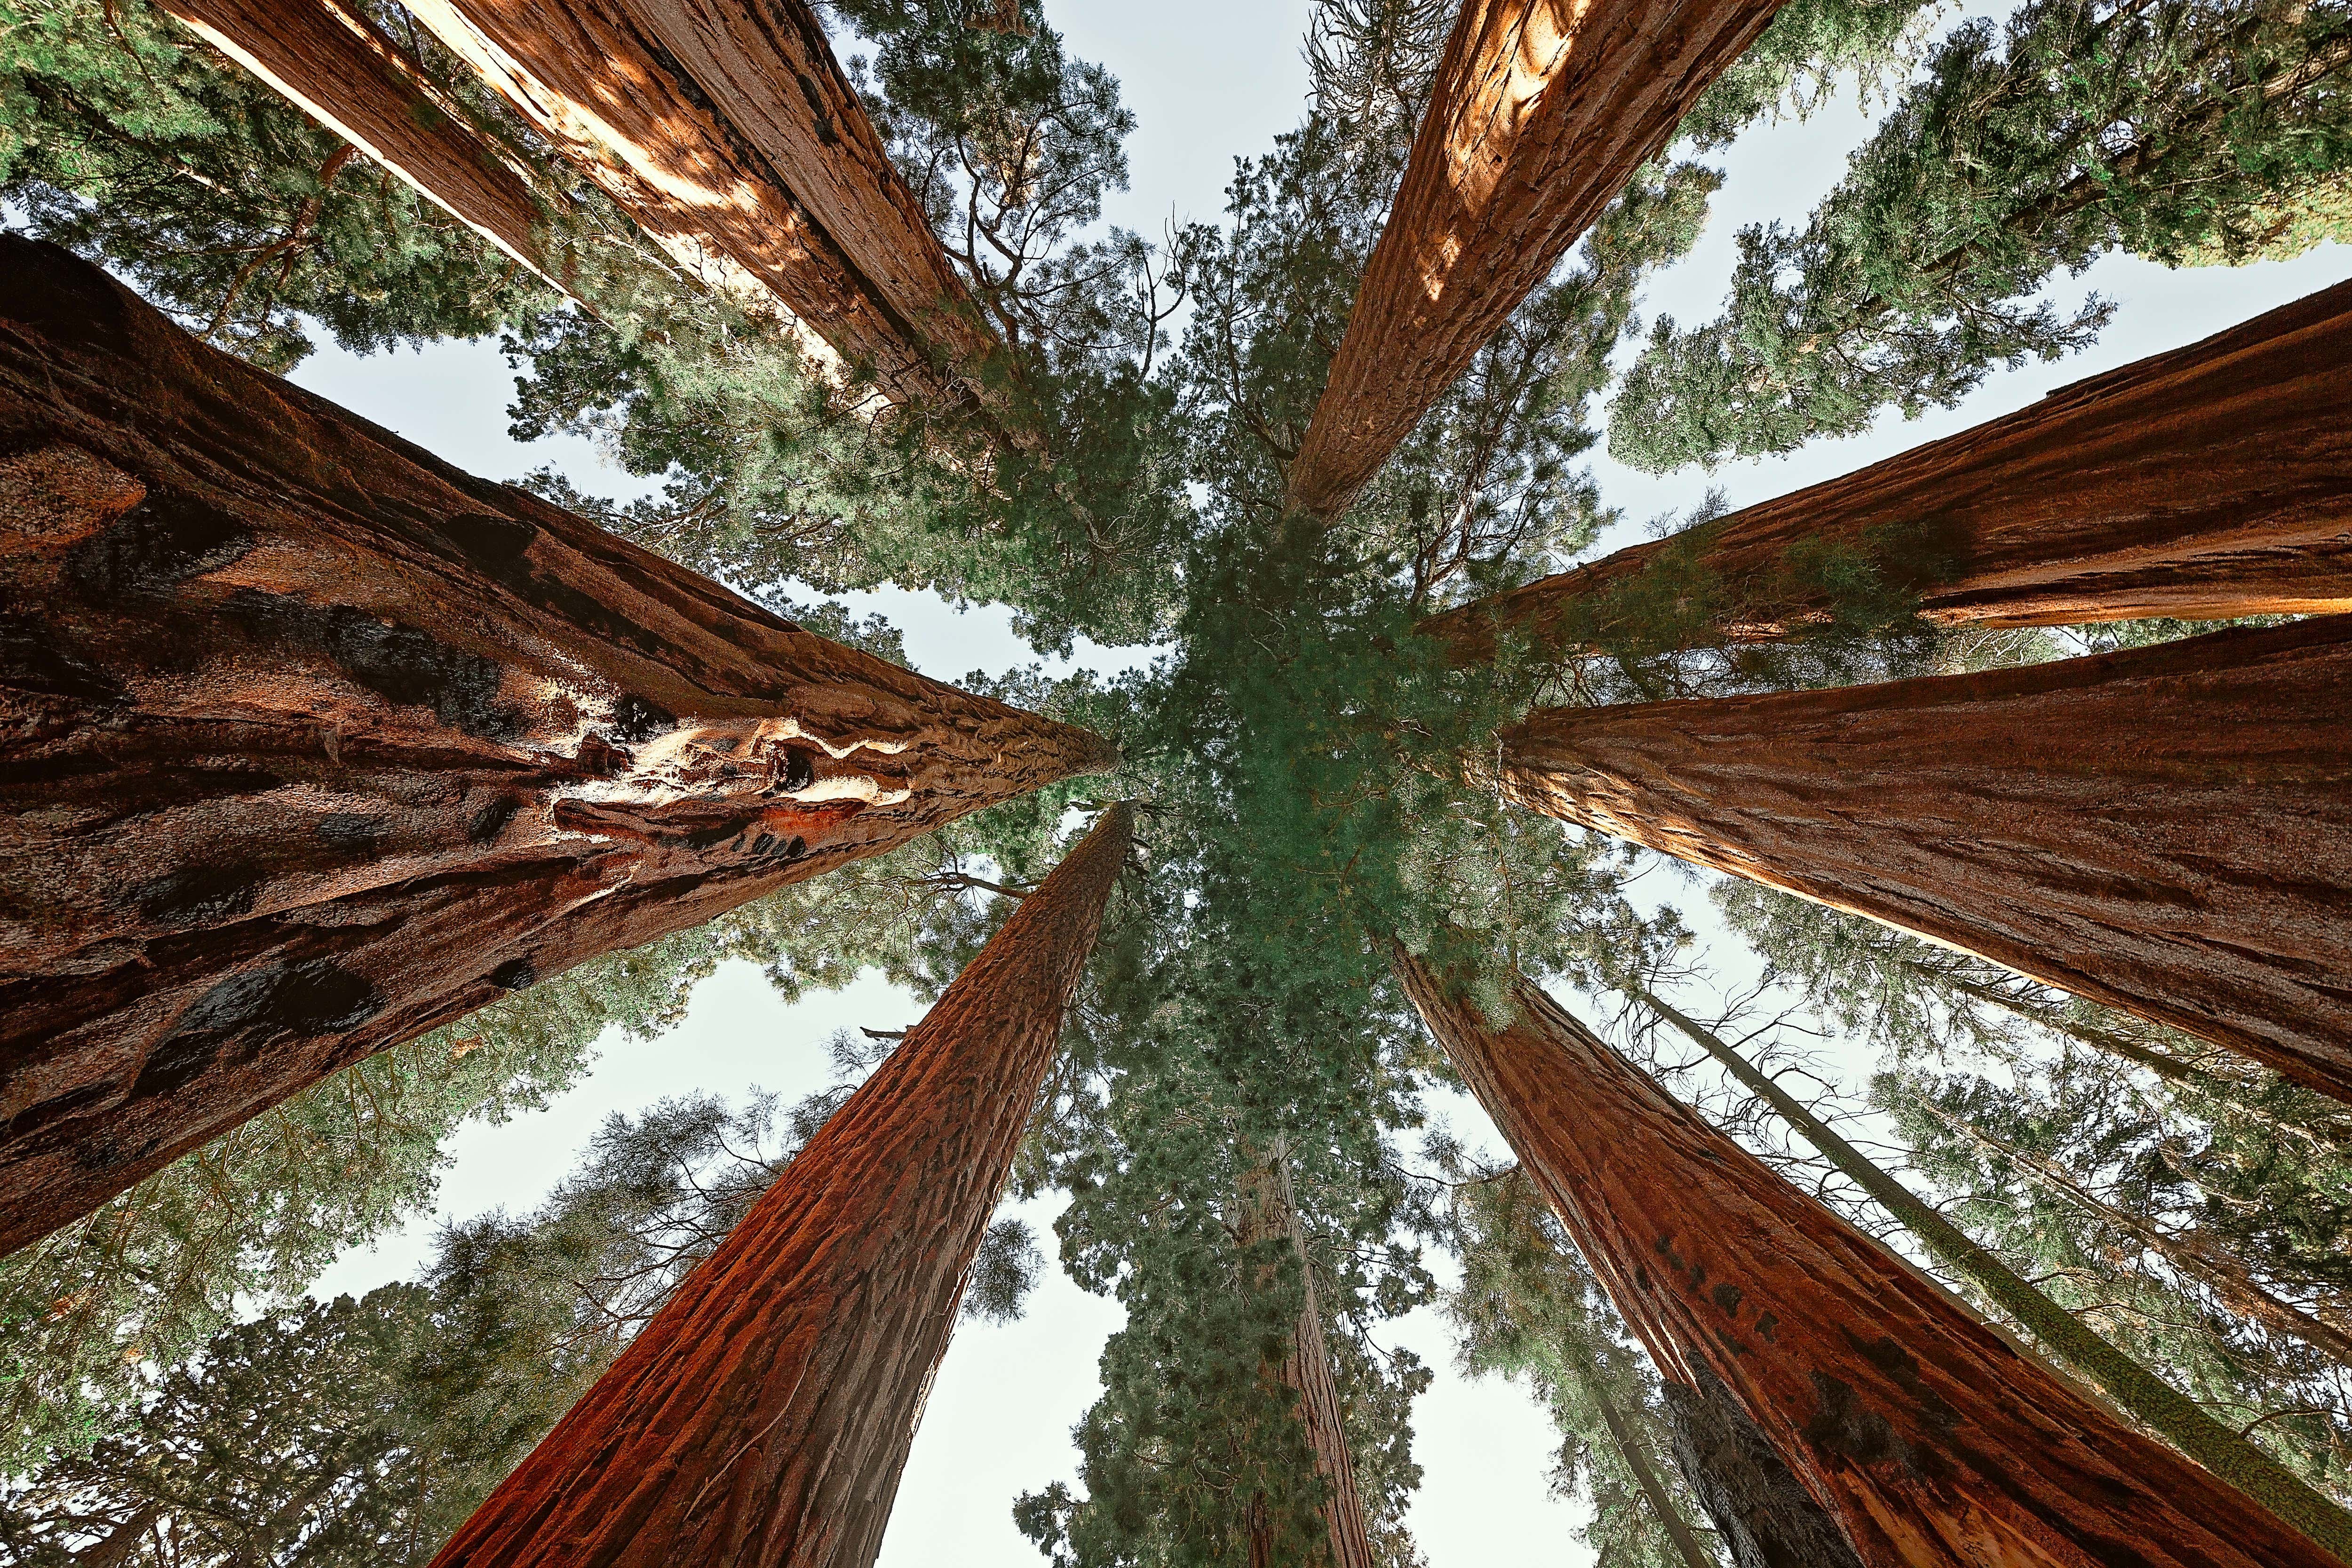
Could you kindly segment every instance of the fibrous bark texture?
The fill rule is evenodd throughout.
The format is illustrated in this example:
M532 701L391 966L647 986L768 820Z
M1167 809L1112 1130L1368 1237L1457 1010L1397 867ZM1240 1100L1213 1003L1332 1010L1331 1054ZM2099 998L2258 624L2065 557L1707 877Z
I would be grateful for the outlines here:
M2337 616L2048 664L1835 689L1537 712L1498 738L1501 789L1519 804L1914 931L2243 1053L2321 1091L2352 1101L2352 733L2344 694L2352 688L2352 616Z
M1397 969L1418 1010L1547 1197L1665 1378L1711 1510L1742 1520L1759 1563L1835 1563L1844 1555L1769 1461L1783 1465L1868 1568L2107 1568L2121 1563L2153 1568L2320 1568L2333 1558L2228 1486L2130 1429L2018 1352L1930 1284L1665 1094L1530 983L1512 986L1513 1020L1498 1027L1415 958L1400 953Z
M327 1073L590 957L698 923L765 891L901 844L961 815L1111 761L1106 742L815 637L721 587L513 488L473 479L373 425L198 342L97 269L55 247L0 236L0 1251L35 1238Z
M2352 611L2352 282L2266 313L2197 343L2059 390L2017 413L1825 483L1732 513L1681 537L1631 546L1590 565L1433 618L1423 630L1446 640L1463 663L1492 658L1498 626L1551 648L1589 631L1596 596L1624 586L1670 555L1717 582L1727 642L1784 637L1830 609L1818 585L1789 569L1792 552L1841 545L1869 554L1894 585L1918 595L1922 615L1938 624L2018 626L2158 616L2208 618Z
M166 0L173 15L311 116L558 288L566 287L565 267L549 250L542 207L530 185L500 151L473 130L361 9L341 0Z
M1699 94L1755 39L1777 8L1777 0L1465 0L1440 65L1402 182L1364 276L1309 429L1287 477L1289 506L1326 518L1342 510L1401 440L1646 160L1660 150Z
M820 333L845 360L869 365L878 386L894 400L935 401L993 350L915 197L893 164L804 0L417 0L406 7L650 231L712 277L747 279Z
M1129 809L1118 805L1024 902L871 1079L832 1117L717 1250L435 1559L436 1568L697 1564L716 1568L863 1568L876 1558L928 1386L950 1339L964 1284L1059 1039L1061 1023L1129 843Z

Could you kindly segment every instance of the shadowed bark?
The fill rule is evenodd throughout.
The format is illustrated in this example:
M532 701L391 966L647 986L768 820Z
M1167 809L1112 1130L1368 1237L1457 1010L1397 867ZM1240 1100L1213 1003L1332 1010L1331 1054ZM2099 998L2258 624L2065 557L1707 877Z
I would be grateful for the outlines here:
M340 0L164 0L172 15L321 123L557 288L567 288L567 269L547 245L544 211L530 186L515 167L415 70L405 54L361 10Z
M2238 1051L2320 1091L2352 1101L2352 616L2338 616L2035 666L1834 689L1537 712L1498 738L1500 788L1520 805L1900 927Z
M1873 558L1892 585L1918 595L1923 616L1937 624L2017 626L2160 616L2202 619L2352 609L2352 282L2268 312L2196 343L2061 389L2019 412L1825 483L1738 511L1677 537L1629 547L1591 564L1434 617L1423 626L1465 664L1492 658L1498 626L1554 650L1605 628L1610 611L1600 596L1626 589L1664 556L1719 584L1724 641L1778 638L1828 613L1821 588L1787 570L1791 552L1843 547Z
M889 158L805 0L753 0L728 6L707 0L417 0L407 8L637 220L716 283L755 286L814 328L846 361L869 366L880 389L895 400L937 402L952 389L972 390L969 374L995 350L919 205Z
M864 1568L876 1557L930 1380L949 1342L964 1284L1058 1043L1062 1021L1130 840L1130 809L1118 805L1031 896L894 1052L791 1163L784 1173L590 1390L435 1557L435 1567L694 1563L717 1568Z
M1408 166L1365 274L1307 437L1287 474L1290 509L1325 518L1341 511L1394 447L1646 160L1663 148L1685 112L1768 24L1778 0L1465 0L1440 65Z
M1744 1529L1760 1524L1759 1563L1836 1563L1844 1554L1774 1471L1783 1464L1867 1568L2104 1568L2128 1562L2147 1568L2319 1568L2336 1560L2225 1483L2132 1430L2020 1353L1895 1257L1793 1187L1656 1087L1529 982L1512 985L1513 1021L1498 1027L1419 961L1400 952L1396 968L1417 1009L1547 1197L1664 1375L1686 1442L1720 1478L1701 1494Z
M732 593L513 488L472 479L367 422L198 342L97 269L55 247L0 236L0 1251L34 1239L326 1074L600 952L641 943L1114 757L1097 737L942 685L804 632Z

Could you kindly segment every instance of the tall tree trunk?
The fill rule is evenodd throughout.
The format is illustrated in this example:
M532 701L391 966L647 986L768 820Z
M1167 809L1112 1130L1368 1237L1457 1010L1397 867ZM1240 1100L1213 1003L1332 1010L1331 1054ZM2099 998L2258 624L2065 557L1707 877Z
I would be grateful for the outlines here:
M362 10L341 0L165 0L171 14L318 121L557 288L567 288L569 268L550 244L544 208L530 184L497 144L478 133Z
M1914 1236L1931 1257L1970 1281L2047 1349L2095 1383L2124 1413L2343 1557L2352 1558L2352 1519L2281 1463L2102 1338L1865 1156L1724 1040L1638 984L1620 979L1618 986L1696 1044L1744 1088L1762 1100ZM2304 1328L2291 1330L2342 1358L2323 1325L2297 1312ZM2273 1308L2294 1311L2263 1292L2263 1299Z
M1588 1389L1601 1412L1612 1439L1632 1470L1650 1509L1668 1536L1687 1568L1717 1568L1714 1559L1703 1547L1652 1465L1642 1442L1607 1392L1597 1367L1586 1357L1581 1361Z
M610 1368L434 1558L436 1567L692 1563L716 1568L860 1568L875 1560L930 1380L948 1345L965 1281L1058 1044L1062 1021L1130 840L1130 809L1118 805L1022 905L892 1055L835 1115Z
M1495 1025L1418 960L1401 952L1396 964L1409 996L1549 1201L1684 1406L1708 1410L1766 1441L1872 1568L2144 1565L2147 1568L2320 1568L2336 1558L2229 1486L2129 1428L2018 1352L1928 1282L1667 1096L1530 983L1514 983L1509 1023Z
M163 1504L151 1500L139 1505L125 1520L110 1528L103 1537L68 1554L68 1561L76 1568L118 1568L131 1561L163 1510Z
M0 1252L37 1237L330 1072L590 957L697 924L760 894L906 842L960 816L1112 760L1099 738L939 684L807 633L732 593L513 488L478 480L318 398L200 344L96 268L51 246L0 236Z
M1341 511L1402 438L1467 367L1479 349L1613 199L1641 164L1662 149L1689 107L1767 26L1779 0L1465 0L1440 65L1402 181L1365 274L1307 437L1287 474L1287 505L1323 518Z
M1433 618L1424 627L1467 664L1493 657L1497 626L1554 649L1608 629L1610 601L1664 557L1720 583L1727 641L1779 638L1829 612L1818 577L1790 571L1791 553L1840 546L1871 556L1892 584L1918 595L1925 617L1943 625L2038 626L2155 616L2209 618L2352 611L2352 283L2346 282L2198 342L2065 387L2014 414L1822 484L1727 515L1684 536L1631 546L1592 564Z
M1898 926L2241 1052L2317 1090L2352 1101L2352 732L2344 700L2352 685L2352 615L2029 667L1834 689L1540 712L1498 737L1501 789L1524 805Z
M1373 1568L1374 1559L1330 1361L1310 1261L1300 1232L1283 1139L1277 1137L1269 1154L1251 1162L1242 1181L1240 1232L1244 1244L1268 1239L1282 1241L1292 1250L1300 1271L1304 1299L1285 1359L1273 1375L1297 1397L1297 1411L1322 1489L1329 1568ZM1263 1504L1253 1504L1251 1561L1273 1562ZM1260 1279L1261 1289L1273 1283L1269 1278Z
M881 390L897 401L930 401L979 385L970 374L995 350L914 196L883 146L805 0L755 0L731 6L710 0L415 0L407 8L643 225L684 253L706 252L721 274L749 280L820 332L846 361L869 366Z

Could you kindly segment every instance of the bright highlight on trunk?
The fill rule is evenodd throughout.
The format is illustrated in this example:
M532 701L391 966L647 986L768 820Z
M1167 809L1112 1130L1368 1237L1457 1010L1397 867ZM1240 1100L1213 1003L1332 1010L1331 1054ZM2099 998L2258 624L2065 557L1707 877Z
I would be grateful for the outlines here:
M1908 930L2241 1052L2320 1091L2352 1101L2352 755L2344 694L2352 688L2352 616L2332 616L2034 666L1840 689L1590 709L1544 709L1498 737L1499 787L1520 805Z
M1130 810L1118 805L1019 909L890 1057L831 1120L599 1381L437 1554L435 1568L693 1563L717 1568L864 1568L875 1559L930 1380L949 1342L962 1289L1057 1046L1062 1021L1130 842Z
M2133 1431L2012 1348L1893 1255L1799 1192L1656 1086L1524 978L1511 987L1512 1022L1497 1027L1420 961L1401 952L1396 968L1417 1009L1540 1188L1664 1376L1688 1428L1715 1429L1714 1462L1752 1458L1759 1444L1788 1468L1776 1484L1700 1484L1701 1495L1747 1510L1726 1523L1764 1547L1764 1561L1891 1568L2105 1568L2124 1561L2158 1568L2323 1568L2337 1559L2210 1475Z
M2196 619L2352 611L2352 282L2268 312L2199 342L2061 389L2017 413L1850 474L1726 516L1685 536L1627 547L1594 563L1433 618L1423 631L1450 643L1463 664L1492 658L1498 626L1556 650L1598 596L1629 584L1661 557L1684 551L1724 587L1726 642L1783 637L1828 611L1817 590L1790 593L1784 564L1792 550L1843 544L1874 556L1894 584L1918 594L1923 616L1937 624L2017 626L2165 616Z
M0 1251L28 1242L331 1072L590 957L700 923L760 894L906 842L966 813L1114 761L1099 738L940 684L803 631L736 595L513 488L474 479L373 426L197 342L95 268L50 246L0 236Z
M1698 97L1766 26L1778 0L1465 0L1446 47L1402 182L1366 271L1308 432L1288 472L1290 509L1325 518L1343 510L1432 404L1456 380L1512 310L1549 272L1644 162L1658 152Z

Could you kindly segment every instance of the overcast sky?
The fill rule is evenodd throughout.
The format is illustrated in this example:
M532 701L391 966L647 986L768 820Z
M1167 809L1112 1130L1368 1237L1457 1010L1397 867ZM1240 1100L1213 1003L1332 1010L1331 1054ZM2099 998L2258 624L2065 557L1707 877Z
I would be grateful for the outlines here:
M568 1167L599 1121L667 1096L705 1090L736 1097L755 1084L794 1099L825 1082L825 1037L841 1026L900 1026L919 1016L911 997L869 978L844 992L782 1007L749 965L732 964L705 983L680 1027L656 1042L608 1040L591 1077L547 1110L457 1135L436 1214L337 1262L318 1291L360 1290L414 1271L439 1224L498 1206L527 1210ZM886 1568L1033 1568L1040 1560L1008 1521L1014 1495L1076 1474L1068 1431L1096 1394L1096 1359L1119 1312L1051 1270L1021 1323L961 1329L932 1393L882 1555ZM1109 66L1140 121L1130 149L1134 185L1112 205L1111 220L1156 237L1169 218L1214 216L1235 155L1258 153L1301 116L1306 0L1200 0L1177 7L1121 0L1048 0L1073 52ZM1655 479L1594 459L1606 500L1625 510L1629 532L1659 511L1687 510L1714 483L1738 506L1778 495L2024 405L2054 387L2200 337L2352 275L2352 249L2328 246L2290 264L2176 272L2114 257L2055 290L2064 300L2095 289L2120 302L2116 318L2098 346L2071 361L1996 374L1959 406L1908 424L1889 414L1866 434L1775 459ZM1583 1564L1591 1557L1570 1539L1577 1507L1547 1497L1549 1426L1517 1390L1458 1377L1443 1328L1423 1311L1391 1327L1391 1341L1412 1346L1440 1374L1415 1411L1416 1454L1428 1474L1411 1522L1435 1568L1488 1563ZM503 437L512 376L491 344L455 344L361 360L326 346L292 378L480 474L509 479L551 460L588 490L634 489L584 442L562 438L523 447ZM1760 128L1727 152L1728 177L1698 248L1647 290L1643 312L1701 321L1719 308L1739 226L1778 217L1797 222L1834 180L1870 123L1848 93L1804 124ZM956 615L929 596L890 593L856 597L899 624L917 668L943 679L1029 661L1000 611ZM1439 1108L1467 1143L1499 1146L1475 1108L1456 1100ZM1028 1215L1050 1247L1050 1205ZM1081 647L1080 658L1100 664L1129 657ZM1692 915L1703 900L1675 889Z

